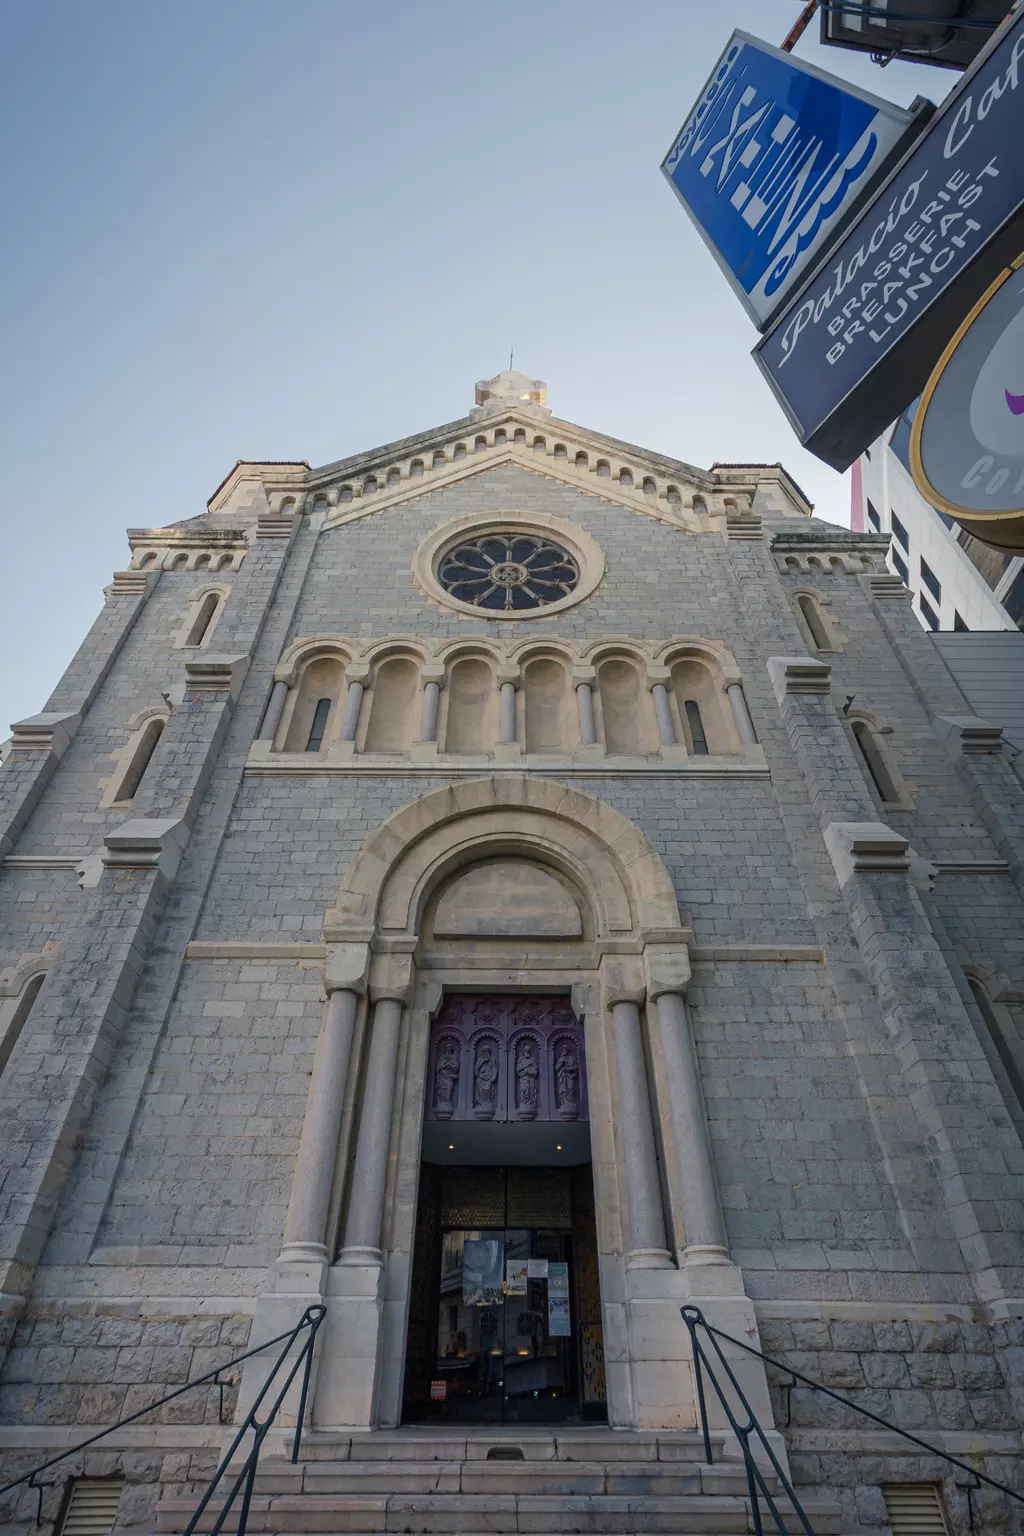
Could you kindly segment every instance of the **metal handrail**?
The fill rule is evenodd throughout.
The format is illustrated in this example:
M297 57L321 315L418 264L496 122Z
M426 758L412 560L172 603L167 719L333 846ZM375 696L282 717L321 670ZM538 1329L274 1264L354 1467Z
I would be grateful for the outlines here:
M766 1486L764 1478L750 1448L750 1439L754 1435L763 1448L791 1503L807 1536L815 1535L790 1481L780 1465L718 1342L722 1340L793 1378L790 1386L798 1382L837 1401L929 1454L940 1458L976 1480L973 1488L983 1483L1024 1505L1024 1496L959 1459L785 1364L766 1355L760 1350L710 1324L698 1306L685 1306L680 1310L690 1336L706 1460L712 1464L712 1451L703 1380L705 1368L732 1429L738 1439L743 1457L751 1496L752 1515L756 1536L764 1536L756 1489L761 1489L781 1536L788 1536L787 1529ZM703 1328L748 1419L745 1425L739 1424L716 1376L712 1362L697 1335L697 1328Z
M298 1461L316 1336L327 1311L323 1304L309 1305L294 1327L193 1380L0 1487L0 1497L25 1483L40 1492L40 1509L35 1524L41 1524L41 1486L35 1481L41 1473L86 1449L196 1387L211 1381L221 1387L220 1374L281 1343L284 1347L220 1463L186 1529L185 1536L192 1536L200 1519L214 1495L247 1432L253 1431L253 1441L212 1529L212 1536L218 1536L244 1483L243 1499L236 1530L238 1536L244 1536L260 1452L301 1366L303 1371L291 1458L293 1464ZM309 1330L266 1417L261 1419L258 1413L293 1348L305 1330Z

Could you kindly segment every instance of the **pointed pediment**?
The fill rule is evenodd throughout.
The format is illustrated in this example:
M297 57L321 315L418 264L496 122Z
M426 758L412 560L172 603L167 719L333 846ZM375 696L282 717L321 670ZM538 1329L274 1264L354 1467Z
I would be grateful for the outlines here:
M666 488L660 496L598 474L589 468L514 444L505 443L468 454L465 458L434 466L406 479L398 479L367 491L348 482L353 498L327 507L323 529L341 526L414 501L427 495L511 464L530 474L547 477L562 485L631 510L640 515L695 533L706 530L708 522L692 509L693 496L701 494L699 487L677 479L671 483L679 499L669 501Z

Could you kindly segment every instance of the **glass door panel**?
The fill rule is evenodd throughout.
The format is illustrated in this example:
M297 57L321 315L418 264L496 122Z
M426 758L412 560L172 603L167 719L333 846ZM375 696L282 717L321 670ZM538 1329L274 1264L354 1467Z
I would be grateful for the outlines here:
M542 1229L462 1230L443 1233L435 1375L431 1383L432 1416L459 1422L554 1422L579 1416L579 1372L577 1331L574 1325L572 1243L568 1233Z

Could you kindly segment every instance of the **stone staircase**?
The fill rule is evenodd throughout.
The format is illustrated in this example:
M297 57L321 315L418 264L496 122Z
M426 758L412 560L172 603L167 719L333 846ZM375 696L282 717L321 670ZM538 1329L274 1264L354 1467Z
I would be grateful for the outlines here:
M671 1533L680 1536L742 1536L754 1529L743 1464L722 1458L722 1436L714 1443L715 1465L706 1466L702 1438L694 1433L612 1431L604 1428L453 1430L431 1427L348 1435L312 1432L304 1438L299 1464L268 1452L262 1457L248 1523L249 1532L310 1536L314 1533L503 1533ZM167 1489L157 1512L159 1532L183 1532L206 1485L200 1481ZM835 1536L840 1530L838 1506L819 1498L803 1501L816 1536ZM214 1500L198 1530L211 1531L220 1505ZM800 1530L795 1516L788 1528Z

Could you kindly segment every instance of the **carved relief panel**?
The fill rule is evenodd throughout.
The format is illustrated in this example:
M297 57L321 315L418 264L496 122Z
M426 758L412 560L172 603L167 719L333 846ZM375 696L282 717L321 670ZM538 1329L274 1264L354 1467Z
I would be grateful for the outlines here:
M566 997L511 995L464 995L447 997L433 1026L428 1077L427 1119L438 1121L575 1121L588 1119L588 1110L583 1032Z

